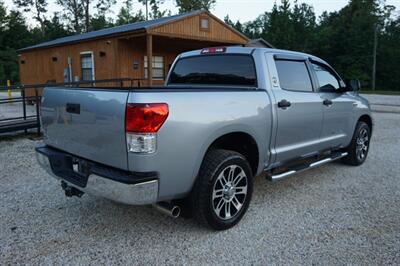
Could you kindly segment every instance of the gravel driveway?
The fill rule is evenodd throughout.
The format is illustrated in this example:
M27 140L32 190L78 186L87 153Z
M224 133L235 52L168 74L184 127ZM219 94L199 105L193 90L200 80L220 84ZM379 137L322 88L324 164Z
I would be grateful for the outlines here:
M228 231L214 232L201 227L193 220L180 218L174 220L159 213L150 207L125 206L85 194L81 199L64 197L63 192L55 180L46 177L45 172L38 168L34 156L33 148L39 142L26 139L0 142L0 202L0 264L144 264L224 264L228 265L251 264L282 264L286 265L317 264L400 265L400 114L375 113L375 129L369 158L363 166L356 168L335 163L297 175L276 183L271 183L260 177L256 178L254 196L247 214L240 224Z

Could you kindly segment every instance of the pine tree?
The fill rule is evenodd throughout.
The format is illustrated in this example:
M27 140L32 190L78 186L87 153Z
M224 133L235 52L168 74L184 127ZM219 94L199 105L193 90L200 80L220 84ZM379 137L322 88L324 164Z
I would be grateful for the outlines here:
M68 22L68 24L72 25L72 30L76 33L80 33L83 31L84 27L83 21L85 17L85 11L84 7L80 1L78 0L57 0L57 4L61 6L63 8L64 12L63 16L64 20Z
M116 24L119 25L127 24L145 20L145 16L140 9L137 13L134 13L133 7L132 0L125 0L124 2L124 6L122 7L121 8L117 16L117 19Z
M201 10L205 10L209 11L210 10L215 6L216 2L216 0L175 0L176 4L176 5L179 9L179 13L184 13L192 11Z

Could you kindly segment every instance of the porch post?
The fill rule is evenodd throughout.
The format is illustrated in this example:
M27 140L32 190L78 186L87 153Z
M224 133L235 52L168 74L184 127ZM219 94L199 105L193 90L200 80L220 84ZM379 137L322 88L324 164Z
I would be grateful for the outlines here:
M148 34L147 37L147 70L148 86L152 86L153 76L152 60L153 54L153 44L152 39L153 39L151 34Z

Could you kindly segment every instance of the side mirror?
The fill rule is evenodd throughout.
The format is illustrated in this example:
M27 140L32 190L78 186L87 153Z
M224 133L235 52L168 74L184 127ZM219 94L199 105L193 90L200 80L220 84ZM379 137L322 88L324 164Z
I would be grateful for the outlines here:
M360 81L358 80L347 80L346 83L346 90L349 91L353 91L355 92L360 90L361 86Z
M322 92L335 92L337 91L335 87L334 86L330 84L327 84L323 86L318 89Z

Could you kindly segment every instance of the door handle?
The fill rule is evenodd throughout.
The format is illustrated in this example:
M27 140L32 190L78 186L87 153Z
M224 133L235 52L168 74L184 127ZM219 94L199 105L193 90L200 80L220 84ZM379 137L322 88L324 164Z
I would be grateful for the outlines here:
M279 102L278 103L278 107L284 109L285 109L291 106L291 102L290 102L285 99L284 99Z
M331 100L327 99L326 98L323 102L323 105L327 106L331 106L333 103Z
M72 103L67 103L66 106L66 112L70 113L79 114L80 114L80 104Z

